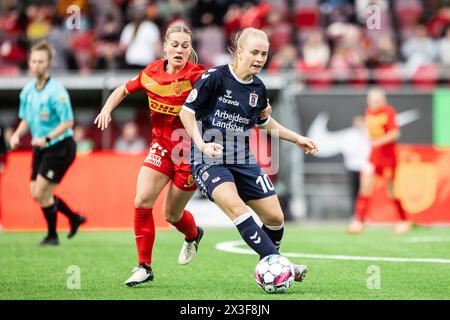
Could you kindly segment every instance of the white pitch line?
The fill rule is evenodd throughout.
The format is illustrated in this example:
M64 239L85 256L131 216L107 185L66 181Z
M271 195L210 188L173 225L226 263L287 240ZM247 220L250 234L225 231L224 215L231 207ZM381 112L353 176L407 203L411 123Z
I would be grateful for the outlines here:
M416 237L406 238L405 237L404 242L411 243L418 243L437 242L450 242L450 238L448 237L429 236L425 236L421 237Z
M429 263L435 263L450 264L450 259L432 258L410 258L388 257L380 257L358 256L334 255L312 254L294 253L286 252L282 252L281 255L288 257L294 257L305 258L318 259L341 260L371 261L399 262L406 262ZM240 240L235 241L223 242L216 244L216 249L227 252L242 254L256 254L253 250L249 249L239 248L238 245L243 245L246 243Z

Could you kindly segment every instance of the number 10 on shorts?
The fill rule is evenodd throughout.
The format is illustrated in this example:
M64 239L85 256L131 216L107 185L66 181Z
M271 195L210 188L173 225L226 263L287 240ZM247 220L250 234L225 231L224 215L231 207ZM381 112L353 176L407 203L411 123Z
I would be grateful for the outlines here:
M262 175L264 176L258 176L256 183L257 184L261 185L262 188L264 193L267 193L268 191L272 191L274 190L274 186L271 181L267 174Z

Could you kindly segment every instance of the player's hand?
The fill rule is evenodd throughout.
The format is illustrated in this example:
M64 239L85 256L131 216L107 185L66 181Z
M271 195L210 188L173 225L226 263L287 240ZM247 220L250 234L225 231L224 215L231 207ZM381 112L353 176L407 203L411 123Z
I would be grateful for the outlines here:
M10 148L13 150L17 148L20 144L20 139L18 135L13 134L10 139L9 144L10 144Z
M107 128L112 119L111 117L111 113L107 111L104 110L103 109L95 119L94 121L94 125L98 125L96 126L102 130L102 131Z
M45 147L47 143L45 137L40 137L42 138L37 138L32 140L31 143L32 146L36 148L42 149L45 148Z
M272 114L272 108L269 102L269 99L267 99L267 107L263 110L261 112L258 116L260 118L264 119L268 117Z
M212 158L220 158L222 155L223 146L219 144L212 142L210 143L205 143L201 151L208 156Z
M303 136L298 135L296 140L295 143L298 147L305 151L306 154L310 154L315 155L318 151L318 147L316 143L311 139Z

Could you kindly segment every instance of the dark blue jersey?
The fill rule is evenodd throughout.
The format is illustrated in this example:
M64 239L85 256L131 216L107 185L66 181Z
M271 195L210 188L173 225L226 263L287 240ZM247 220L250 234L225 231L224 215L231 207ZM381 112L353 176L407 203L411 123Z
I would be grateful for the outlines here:
M192 149L192 163L206 163L247 164L256 164L256 160L249 150L249 139L252 128L256 125L265 125L270 119L259 119L258 114L267 107L266 89L264 83L255 75L248 81L243 81L236 76L228 64L210 69L199 78L184 105L184 109L195 114L200 132L205 142L216 142L224 147L222 159L218 161L201 154L193 142Z

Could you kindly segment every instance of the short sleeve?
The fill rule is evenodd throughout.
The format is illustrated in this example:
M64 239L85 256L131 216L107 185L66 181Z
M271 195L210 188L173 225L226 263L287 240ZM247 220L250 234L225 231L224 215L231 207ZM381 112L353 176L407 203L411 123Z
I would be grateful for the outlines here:
M64 88L63 88L59 90L53 96L53 105L56 112L61 122L70 121L68 120L73 120L74 117L70 99L69 95L66 89Z
M186 100L182 108L194 114L202 109L207 108L210 104L211 99L215 92L215 89L218 82L215 72L213 72L217 69L209 69L207 72L203 73L197 81Z
M261 106L258 110L259 113L263 111L268 106L268 102L266 92L265 86L264 88L262 98L262 102ZM262 118L258 116L256 124L259 127L264 127L270 120L270 116L263 118Z
M127 82L125 85L128 92L131 93L135 92L144 88L141 83L141 80L142 74L144 70L142 70L138 75L128 81Z
M388 114L388 121L386 125L386 132L399 129L399 126L397 120L397 115L396 111L392 108L393 109L389 109Z
M25 88L21 90L20 97L19 114L19 118L23 120L26 118L26 106L27 94Z
M205 66L200 64L198 65L196 65L196 66L192 71L189 78L190 78L191 83L195 84L197 81L201 76L207 70Z

